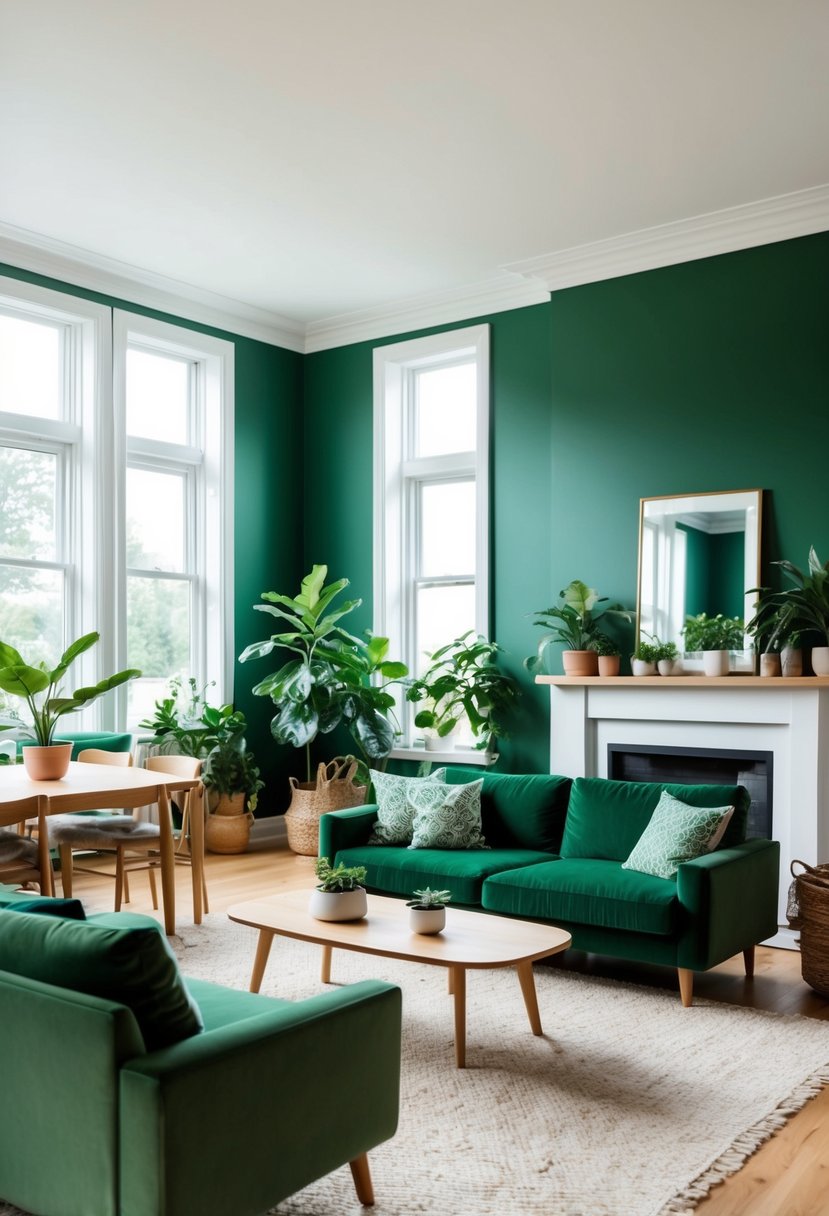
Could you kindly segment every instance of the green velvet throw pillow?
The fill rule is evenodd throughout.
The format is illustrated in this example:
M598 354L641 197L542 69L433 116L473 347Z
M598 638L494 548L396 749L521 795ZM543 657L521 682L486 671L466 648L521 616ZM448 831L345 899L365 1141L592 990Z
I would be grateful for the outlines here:
M173 1044L202 1030L201 1016L179 974L176 959L157 923L152 918L122 913L108 914L82 921L24 913L0 912L0 970L119 1003L132 1009L148 1051Z
M682 802L664 790L648 825L622 867L667 879L672 878L677 872L679 864L699 857L713 850L721 838L734 810L731 806L712 808L694 807Z
M446 785L423 783L407 790L407 802L413 816L413 828L411 849L481 849L489 848L481 832L481 792L483 779L462 785Z
M408 845L412 842L414 809L407 801L407 792L412 788L437 786L441 789L445 789L446 769L440 768L426 778L408 777L376 771L371 772L378 810L378 817L368 841L369 845Z

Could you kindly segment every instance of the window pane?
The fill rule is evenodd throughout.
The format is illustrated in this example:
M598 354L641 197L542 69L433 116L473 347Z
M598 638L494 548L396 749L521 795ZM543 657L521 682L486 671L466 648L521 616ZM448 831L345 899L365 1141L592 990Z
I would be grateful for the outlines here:
M423 483L420 488L420 538L421 546L419 570L423 577L437 577L455 574L470 575L475 573L475 546L476 534L475 499L475 483L470 480L456 482Z
M173 675L179 674L187 678L190 674L191 591L190 582L129 575L127 582L127 665L142 670L142 678L129 683L129 722L136 722L152 710L155 699L166 686Z
M0 555L22 559L57 560L56 517L57 456L53 453L46 453L20 448L0 447Z
M41 323L0 314L0 410L49 418L59 418L62 413L62 352L64 327Z
M416 416L415 439L415 454L420 457L476 450L476 367L474 361L450 367L417 371L415 381Z
M0 621L2 625L2 639L19 651L26 662L33 666L43 661L51 668L56 664L64 649L64 576L62 570L44 570L5 566L0 563ZM21 702L18 697L10 697L8 703L20 706Z
M166 473L130 467L127 471L126 496L126 562L128 567L181 572L185 571L185 496L186 484L184 475Z
M431 653L467 631L475 628L475 589L474 584L419 588L417 593L416 674L421 675L428 664L425 654Z
M188 360L128 348L126 362L126 425L128 435L184 444L190 442L189 425L190 374L193 364Z

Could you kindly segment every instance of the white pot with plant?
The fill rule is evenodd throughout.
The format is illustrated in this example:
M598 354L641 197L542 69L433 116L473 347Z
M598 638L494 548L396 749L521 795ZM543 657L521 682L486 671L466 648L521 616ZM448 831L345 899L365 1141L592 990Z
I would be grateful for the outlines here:
M74 641L62 655L56 667L50 670L42 664L36 667L26 664L18 651L6 643L0 641L0 689L26 701L32 720L30 729L35 742L23 744L23 762L30 777L34 780L60 779L66 774L70 762L72 742L54 743L54 737L59 718L91 703L111 690L142 674L138 669L128 669L106 678L92 686L80 688L68 696L61 696L61 683L68 669L75 660L97 643L100 634L92 632Z
M409 917L410 928L413 932L426 935L434 935L445 929L446 917L446 905L451 899L451 892L447 890L432 890L428 888L413 891L413 899L406 902L410 910Z
M658 673L663 676L669 676L675 674L679 665L679 654L677 646L674 642L662 642L655 636L654 641L657 652L656 661Z
M701 652L704 675L713 677L727 675L730 669L730 651L744 649L747 630L742 619L738 617L727 617L721 614L711 617L705 612L692 616L687 616L682 631L687 652Z
M653 676L657 674L657 663L659 648L657 644L640 641L631 657L631 668L633 676Z
M520 694L515 681L498 668L497 657L502 648L471 630L428 655L429 664L423 675L410 681L406 693L407 701L417 704L422 702L426 705L415 714L414 726L423 731L427 750L442 750L454 747L456 733L465 718L475 741L475 750L488 750L494 738L505 734L501 716L512 707Z
M332 868L327 858L319 856L315 865L315 874L320 881L311 894L309 909L311 916L321 921L340 922L359 920L367 915L367 895L363 884L367 871L365 867L347 867L342 864Z
M562 660L565 675L589 676L598 674L598 656L594 645L600 633L599 622L631 623L631 614L620 606L607 604L607 597L600 597L595 589L589 587L580 580L574 580L558 594L561 603L535 613L534 624L550 630L539 641L536 655L524 661L527 669L534 673L543 672L546 651L550 644L556 642L563 644Z

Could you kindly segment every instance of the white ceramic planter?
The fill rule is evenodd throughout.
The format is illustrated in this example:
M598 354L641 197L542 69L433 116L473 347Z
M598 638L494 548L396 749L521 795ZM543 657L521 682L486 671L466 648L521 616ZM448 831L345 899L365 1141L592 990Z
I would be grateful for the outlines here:
M449 751L454 749L455 745L454 735L450 734L444 738L434 735L424 736L425 751Z
M729 673L729 652L726 650L712 650L703 652L703 669L705 675L713 677L724 676Z
M360 887L351 891L341 892L325 892L315 889L311 892L309 907L310 915L318 920L333 922L352 921L364 918L367 914L367 896L364 888Z
M657 674L657 668L655 663L633 658L631 658L632 675L637 676L651 676Z
M829 646L812 647L811 656L811 660L813 671L816 676L829 676Z
M670 659L662 659L657 662L658 673L663 676L669 676L674 674L675 661Z
M446 918L446 909L444 907L427 909L409 908L409 920L412 931L420 934L429 935L436 934L442 931L445 926Z

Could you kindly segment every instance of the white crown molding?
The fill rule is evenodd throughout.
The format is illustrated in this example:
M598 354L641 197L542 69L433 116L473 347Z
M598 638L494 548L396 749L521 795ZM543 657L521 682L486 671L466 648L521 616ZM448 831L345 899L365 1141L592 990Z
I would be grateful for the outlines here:
M548 290L552 291L817 233L829 229L829 184L815 187L658 226L508 264L503 269L543 283Z
M303 324L280 315L77 247L0 222L0 261L14 267L117 298L121 301L149 308L237 335L247 337L302 353L305 345L305 328Z
M309 323L306 329L305 352L310 353L363 341L404 334L411 331L462 321L549 301L549 291L538 284L530 284L509 273L501 273L478 284L411 298L385 306L347 314Z

